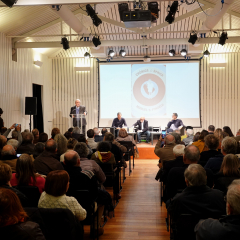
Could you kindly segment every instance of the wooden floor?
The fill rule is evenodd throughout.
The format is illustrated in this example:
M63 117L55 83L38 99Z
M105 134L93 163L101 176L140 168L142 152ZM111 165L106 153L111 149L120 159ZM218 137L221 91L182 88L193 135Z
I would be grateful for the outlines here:
M128 175L123 187L121 194L122 197L119 203L115 209L115 218L109 219L104 228L104 234L99 238L100 240L107 239L125 239L123 240L132 239L165 240L169 240L169 234L166 230L165 217L166 219L166 209L164 204L160 207L159 186L160 183L155 180L155 176L158 169L157 164L158 160L135 160L135 167L130 177ZM88 239L88 230L85 234L85 239Z

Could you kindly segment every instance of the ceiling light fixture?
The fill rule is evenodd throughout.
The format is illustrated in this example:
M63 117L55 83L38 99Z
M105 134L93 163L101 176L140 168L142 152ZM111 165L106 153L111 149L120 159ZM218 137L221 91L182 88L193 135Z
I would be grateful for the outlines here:
M39 67L41 67L43 64L43 62L36 60L38 61L34 61L34 64Z
M205 50L203 54L204 57L209 57L210 56L210 52L207 50Z
M93 43L95 47L99 47L97 46L101 45L100 37L98 36L94 36L92 40Z
M182 49L180 52L181 56L186 56L187 54L187 53L186 49Z
M168 12L169 12L165 19L165 21L166 21L170 24L174 22L175 18L175 15L178 9L178 1L174 1L171 6L169 4L168 8L169 8Z
M69 42L67 38L65 37L63 37L61 43L63 45L63 49L66 50L70 48L69 46Z
M158 8L158 2L149 2L148 5L148 10L152 11L151 12L152 18L151 22L152 22L156 23L158 18L159 18L159 12L160 10Z
M125 57L126 55L126 51L122 49L123 50L120 50L119 54L121 57Z
M9 7L12 7L15 3L16 5L17 0L0 0Z
M115 53L113 50L111 50L108 52L108 56L112 57L110 58L114 57Z
M89 59L91 57L90 53L86 52L84 55L85 60L86 59Z
M90 4L87 4L86 7L86 11L91 18L93 22L93 23L97 28L102 22L102 21L97 15L95 11Z
M129 8L128 3L120 3L119 2L118 7L119 12L120 20L123 21L123 12L125 11L129 11Z
M219 38L219 43L217 43L223 46L226 42L227 38L228 40L228 36L227 32L222 32L221 36Z
M175 56L175 51L176 50L172 49L170 50L169 51L169 55L171 56Z
M190 37L188 41L190 44L191 42L193 46L196 42L197 40L198 39L197 34L196 32L192 32L191 34L190 32Z

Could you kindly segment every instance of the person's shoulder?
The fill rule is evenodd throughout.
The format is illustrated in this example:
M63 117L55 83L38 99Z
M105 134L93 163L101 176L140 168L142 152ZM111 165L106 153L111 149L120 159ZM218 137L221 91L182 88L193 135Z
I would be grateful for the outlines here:
M39 228L39 224L31 221L25 221L27 222L20 223L19 226L20 227L24 230L28 232L29 234L29 231L33 230L31 229Z
M169 174L172 175L174 175L180 173L182 173L186 170L185 169L184 167L174 167L170 170Z

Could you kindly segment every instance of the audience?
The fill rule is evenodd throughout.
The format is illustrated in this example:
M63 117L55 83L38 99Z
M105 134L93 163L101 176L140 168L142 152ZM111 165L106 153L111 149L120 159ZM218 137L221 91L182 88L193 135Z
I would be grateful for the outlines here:
M33 141L33 134L29 132L24 132L23 137L22 135L23 140L22 144L18 147L17 152L18 154L22 154L25 153L31 155L33 154L35 144L34 146Z
M201 133L200 132L196 132L193 139L193 142L197 142L199 139Z
M7 143L7 138L5 136L1 135L0 136L0 152Z
M221 150L221 154L216 155L216 156L209 159L205 166L205 170L207 168L212 170L213 173L215 173L219 172L220 169L223 161L223 157L228 154L236 154L237 147L237 143L235 139L231 137L225 137L222 142Z
M185 145L186 146L187 146L193 143L194 133L192 129L187 129L186 133L187 137L183 139L183 141Z
M78 141L74 138L69 138L67 144L67 151L60 156L60 162L64 162L64 155L68 152L74 149L74 148Z
M5 145L2 150L1 153L1 157L0 164L3 163L4 163L10 166L13 172L16 172L16 167L17 159L16 152L12 145Z
M175 140L175 144L184 144L181 140L181 135L178 133L176 132L180 130L175 130L174 132L168 133L173 136L174 136Z
M103 141L103 137L105 137L101 135L101 137L99 134L100 132L98 128L96 126L94 129L93 127L94 133L94 138L95 142L99 142Z
M221 152L221 145L223 138L223 132L221 128L217 128L214 133L214 137L215 136L218 138L219 142L218 151Z
M229 126L224 126L223 128L223 132L227 133L229 137L234 137L234 136Z
M68 131L67 130L64 134L65 137L68 141L71 137L72 139L72 133Z
M33 144L34 144L38 143L39 139L39 130L35 128L35 129L32 130L33 138L34 136Z
M204 130L202 130L200 135L198 141L192 143L192 145L196 146L199 150L200 152L200 153L204 151L207 151L208 149L205 145L205 140L204 142L205 137L209 134L208 131Z
M56 135L60 133L60 129L58 128L53 128L51 132L51 138L48 140L54 140L55 135Z
M56 170L63 170L63 167L59 160L59 158L57 154L57 145L55 141L53 140L48 140L45 145L45 150L35 159L34 163L34 167L36 171L40 174L46 175L50 172Z
M58 135L57 133L54 137L54 141L56 142L57 146L57 153L59 156L59 157L67 151L67 142L68 142L64 135L60 133Z
M33 158L35 159L43 152L45 148L45 144L41 142L39 142L35 145L33 153Z
M7 145L9 145L13 146L13 147L16 152L19 145L19 142L15 139L11 139L7 141Z
M24 210L21 204L17 195L13 191L8 189L0 188L0 231L2 240L17 240L15 239L22 240L46 240L38 224L30 221L28 221L28 215Z
M213 125L209 125L208 128L208 133L210 134L214 134L215 130L215 126Z
M195 228L196 236L196 240L227 240L225 239L234 240L238 240L240 235L240 227L239 229L240 223L240 180L234 180L232 184L228 188L227 194L226 203L227 216L218 220L218 219L209 218L209 219L199 221Z
M37 186L39 190L40 194L41 193L44 191L45 183L45 179L41 176L38 174L36 174L34 170L32 158L27 154L23 154L18 158L16 166L16 173L13 173L10 182L12 186Z
M4 136L7 138L10 132L12 131L12 139L16 139L18 142L18 146L20 146L22 142L21 126L19 123L16 127L16 124L13 124L10 128L6 129L8 130L4 132L6 133L3 133L3 137ZM16 129L13 131L11 130Z
M88 144L88 140L87 142L86 138L84 134L79 134L78 142L81 142L86 143L86 144L88 148L88 159L90 159L92 155L93 151Z
M88 144L89 145L91 149L97 149L97 145L99 145L95 142L94 138L95 134L94 136L94 130L93 129L89 129L87 132L87 138L88 136L87 140Z
M78 140L81 134L79 133L81 133L81 129L78 127L74 127L72 133L72 138L76 138L74 139ZM81 135L86 136L84 134Z
M102 136L103 138L105 134L106 133L108 132L107 128L102 128L101 132Z
M64 170L57 170L55 171L49 172L49 173L46 178L45 186L45 190L41 195L38 205L39 208L57 208L68 209L77 217L79 221L81 221L85 219L87 214L85 209L83 209L76 199L73 197L66 196L66 192L68 191L69 185L69 177L68 173Z
M48 134L46 133L42 133L39 135L39 139L38 142L46 143L48 140Z
M7 128L6 127L2 127L0 130L0 134L3 135L7 130ZM0 119L0 121L1 121L1 120Z
M188 138L187 137L186 133L188 129L192 129L193 131L193 127L191 126L186 126L184 130L184 132L185 134L181 136L181 140L182 142L184 138Z

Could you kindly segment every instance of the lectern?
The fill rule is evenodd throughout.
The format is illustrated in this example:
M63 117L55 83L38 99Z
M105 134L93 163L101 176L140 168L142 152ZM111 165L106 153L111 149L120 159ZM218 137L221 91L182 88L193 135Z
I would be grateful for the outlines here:
M72 119L72 126L75 127L79 127L80 129L80 133L83 134L82 127L83 119L85 119L85 115L83 114L70 114L70 115Z

